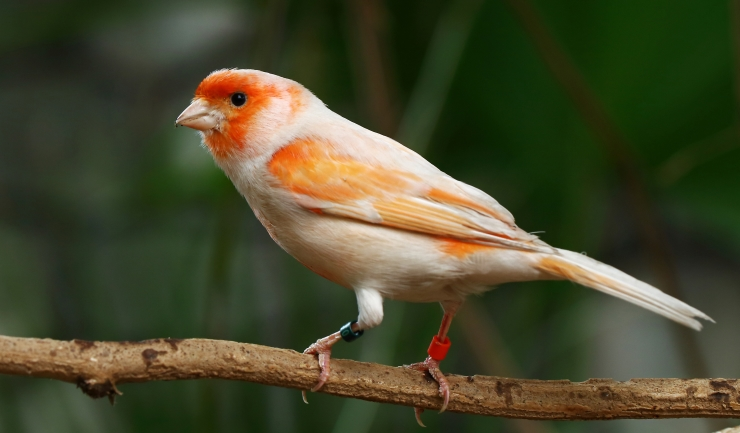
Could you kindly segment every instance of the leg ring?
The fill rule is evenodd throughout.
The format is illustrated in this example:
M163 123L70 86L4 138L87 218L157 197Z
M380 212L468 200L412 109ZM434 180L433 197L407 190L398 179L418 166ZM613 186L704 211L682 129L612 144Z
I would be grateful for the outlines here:
M340 328L340 334L343 339L348 342L351 342L362 336L364 334L364 330L353 331L352 325L358 322L356 320L347 323Z

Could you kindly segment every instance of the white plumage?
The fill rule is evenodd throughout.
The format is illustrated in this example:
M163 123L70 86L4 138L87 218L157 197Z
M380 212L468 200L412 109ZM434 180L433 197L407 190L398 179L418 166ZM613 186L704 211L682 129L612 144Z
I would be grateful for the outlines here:
M359 312L357 329L369 329L382 323L384 298L415 302L440 302L447 311L437 339L445 341L450 320L465 297L505 282L551 279L567 279L620 298L697 330L702 326L698 319L712 320L702 312L614 268L577 253L554 248L516 226L512 215L492 197L443 173L424 158L391 139L368 130L345 119L328 109L320 100L296 82L255 70L223 70L214 72L201 83L191 106L179 117L177 123L200 130L206 146L278 244L306 266L321 275L355 291ZM330 347L341 338L336 333L318 341L306 351L318 354L322 372L317 389L328 379ZM430 371L440 384L440 393L448 400L450 391L438 367L439 361L430 349L430 358L416 367ZM235 105L234 95L246 96L246 105Z

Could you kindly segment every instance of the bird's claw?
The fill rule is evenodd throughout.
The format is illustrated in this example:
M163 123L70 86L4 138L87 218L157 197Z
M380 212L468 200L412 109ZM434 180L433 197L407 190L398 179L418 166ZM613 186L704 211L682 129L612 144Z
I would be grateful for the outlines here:
M415 417L418 424L422 427L426 427L424 423L421 420L421 415L424 411L424 409L416 407L414 407Z
M438 361L428 356L425 361L408 365L406 367L417 371L428 372L439 385L439 394L443 399L443 404L439 412L440 413L444 412L449 404L450 394L450 389L449 384L446 378L439 368L440 361ZM415 413L418 421L423 427L423 425L420 421L419 416L424 409L415 408Z
M325 383L328 379L330 372L330 368L331 346L333 345L323 341L326 339L320 339L315 343L308 347L303 353L306 354L311 354L318 355L318 360L320 371L318 383L310 390L313 392L319 390Z
M318 340L302 352L308 354L317 355L320 369L320 372L317 384L309 390L312 392L318 391L326 382L328 380L330 373L330 368L331 348L341 337L338 332L327 337ZM302 392L303 401L307 404L306 392L304 389Z

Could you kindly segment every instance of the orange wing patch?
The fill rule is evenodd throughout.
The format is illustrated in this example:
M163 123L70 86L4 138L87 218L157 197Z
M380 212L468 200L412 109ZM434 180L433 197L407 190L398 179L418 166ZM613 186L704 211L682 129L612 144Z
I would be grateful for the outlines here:
M268 164L268 169L275 177L279 187L287 189L297 195L297 203L315 213L333 215L454 240L444 244L443 250L457 256L463 257L476 251L496 246L537 251L544 250L542 246L534 244L528 235L509 225L506 219L498 217L498 212L476 202L468 197L432 187L419 176L399 170L383 168L360 162L334 151L329 143L300 139L278 150Z
M440 249L445 253L461 259L478 252L486 251L490 251L493 247L486 245L461 241L456 239L446 238L442 238L442 243Z
M413 181L420 180L416 176L398 171L380 169L334 154L325 143L308 140L297 140L275 153L268 165L270 172L280 181L282 186L295 193L305 195L320 200L340 202L378 198L393 190L402 191L407 189Z
M485 215L487 215L500 220L505 220L505 218L493 209L482 205L464 197L450 192L435 188L430 190L428 195L430 199L442 203L444 203L471 209Z
M427 233L439 236L462 238L471 238L471 230L466 225L466 220L452 212L437 208L420 200L414 200L406 198L398 198L392 201L384 201L373 204L386 225L399 228Z

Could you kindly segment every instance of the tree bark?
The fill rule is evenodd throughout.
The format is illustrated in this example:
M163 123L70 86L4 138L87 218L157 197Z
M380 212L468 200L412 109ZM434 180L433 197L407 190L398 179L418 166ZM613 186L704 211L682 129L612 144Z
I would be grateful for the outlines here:
M83 392L94 398L108 397L112 400L120 393L116 386L120 384L164 380L202 379L207 378L245 381L299 389L310 389L316 382L319 371L315 357L289 350L236 342L200 339L160 339L135 342L92 342L80 340L64 341L0 336L0 374L48 378L77 384ZM634 379L624 382L607 379L590 379L584 382L528 380L497 377L448 375L452 393L448 411L513 418L561 420L585 420L627 418L672 418L695 417L740 418L740 396L738 379ZM435 410L441 406L436 383L423 373L403 368L333 358L330 379L320 391L334 395Z

